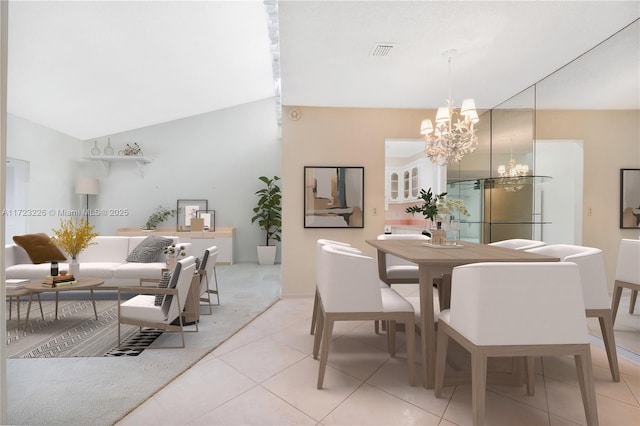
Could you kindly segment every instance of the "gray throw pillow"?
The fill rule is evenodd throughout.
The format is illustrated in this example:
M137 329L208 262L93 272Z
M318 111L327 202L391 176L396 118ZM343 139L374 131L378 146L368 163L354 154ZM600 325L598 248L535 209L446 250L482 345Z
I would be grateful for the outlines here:
M168 288L169 284L171 280L172 276L171 272L166 271L168 272L164 272L159 282L158 283L157 288ZM155 297L155 306L161 306L166 295L164 294L157 294Z
M133 249L126 259L127 262L138 263L148 263L155 262L165 246L171 245L173 240L167 238L156 236L149 236L143 240L140 244Z

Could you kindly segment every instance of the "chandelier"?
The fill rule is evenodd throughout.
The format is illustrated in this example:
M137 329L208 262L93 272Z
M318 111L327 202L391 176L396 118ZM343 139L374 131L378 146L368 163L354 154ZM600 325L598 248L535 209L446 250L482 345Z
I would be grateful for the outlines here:
M512 146L508 170L504 164L499 165L497 170L501 186L508 192L515 192L521 190L524 186L524 180L523 178L529 175L529 165L522 163L518 163L513 159Z
M424 137L426 144L425 153L432 162L439 165L444 165L451 162L458 163L465 155L474 151L478 143L478 139L475 133L474 125L480 121L475 108L475 103L473 99L465 99L460 110L455 108L451 97L451 62L456 50L449 50L443 53L448 59L449 95L447 102L447 106L438 108L435 120L435 127L430 119L422 120L420 132Z

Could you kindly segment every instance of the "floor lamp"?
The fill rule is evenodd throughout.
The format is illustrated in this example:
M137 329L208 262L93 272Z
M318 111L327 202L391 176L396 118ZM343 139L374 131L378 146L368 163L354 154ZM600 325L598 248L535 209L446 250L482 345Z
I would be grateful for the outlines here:
M86 196L86 208L85 212L86 214L87 224L89 221L89 195L97 195L99 192L99 181L95 178L82 177L78 177L76 181L76 194L82 194Z

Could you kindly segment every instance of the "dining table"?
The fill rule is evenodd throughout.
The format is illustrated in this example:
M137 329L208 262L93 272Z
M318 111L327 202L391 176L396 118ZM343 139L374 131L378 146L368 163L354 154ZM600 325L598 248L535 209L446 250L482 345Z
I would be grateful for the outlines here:
M386 271L386 254L390 254L417 264L419 273L421 343L423 362L423 386L429 389L433 389L435 384L435 366L436 338L433 283L434 278L450 277L454 267L467 264L483 262L546 262L561 261L555 257L507 248L472 242L459 241L455 244L439 245L433 245L426 240L406 239L391 239L387 240L367 239L367 243L377 249L377 257L380 280L389 283ZM437 289L442 298L440 305L444 308L448 307L451 283L450 279L444 279L438 284L446 288Z

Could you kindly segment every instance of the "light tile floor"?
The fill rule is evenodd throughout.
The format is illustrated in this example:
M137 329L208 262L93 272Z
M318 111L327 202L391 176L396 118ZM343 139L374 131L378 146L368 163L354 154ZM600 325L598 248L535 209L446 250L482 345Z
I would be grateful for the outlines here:
M336 324L323 390L316 390L318 363L312 356L313 337L309 333L312 305L312 298L282 299L271 308L119 422L118 425L330 425L471 425L471 394L469 385L447 387L442 398L436 398L432 390L425 389L420 381L421 365L417 368L417 387L408 386L406 355L400 348L396 358L390 358L385 349L386 341L384 335L374 335L372 322L344 322ZM569 425L586 423L575 370L572 358L549 358L538 361L536 396L527 396L524 387L489 385L486 404L486 423L492 425ZM601 346L594 342L592 352L600 425L640 425L640 365L620 357L621 382L616 383L611 380L605 353ZM399 335L398 344L403 345L403 339Z

